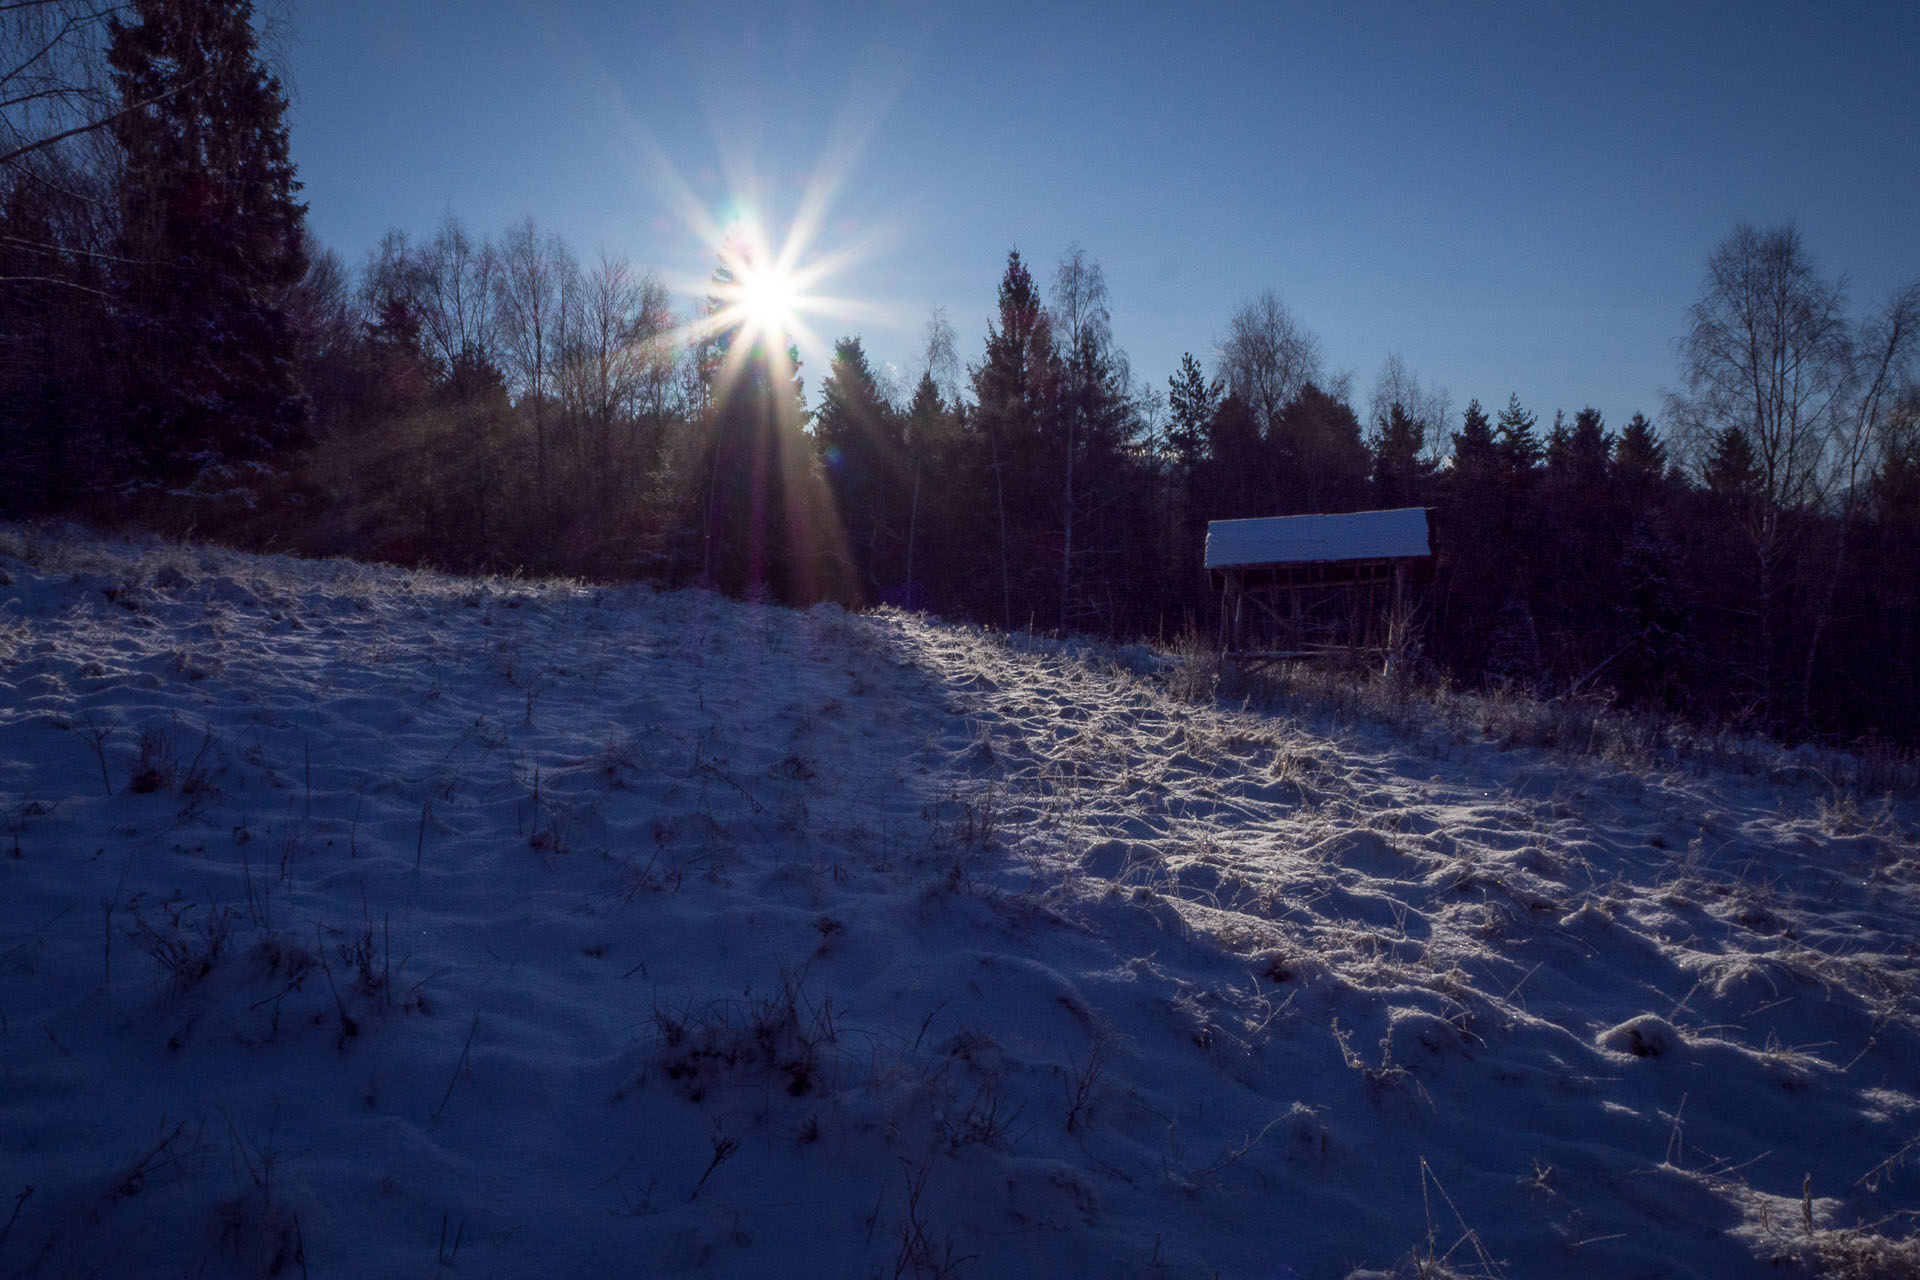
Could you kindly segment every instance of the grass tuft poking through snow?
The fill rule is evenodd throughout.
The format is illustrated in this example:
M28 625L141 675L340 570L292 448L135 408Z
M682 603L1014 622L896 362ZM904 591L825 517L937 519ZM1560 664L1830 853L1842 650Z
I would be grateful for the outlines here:
M1009 636L892 611L787 610L705 595L420 573L0 525L0 1274L603 1274L614 1257L652 1274L1318 1276L1913 1275L1920 1266L1920 847L1910 759L1872 744L1853 757L1701 734L1579 702L1460 694L1372 673L1240 672L1209 654Z

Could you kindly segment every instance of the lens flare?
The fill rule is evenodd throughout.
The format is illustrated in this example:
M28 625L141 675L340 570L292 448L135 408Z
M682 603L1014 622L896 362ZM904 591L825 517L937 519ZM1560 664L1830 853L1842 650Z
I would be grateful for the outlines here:
M804 324L803 313L821 311L820 301L810 289L818 273L794 267L768 245L765 236L750 224L739 224L729 231L718 249L719 266L710 287L708 325L715 331L738 330L745 345L778 352L803 337L811 337Z
M667 271L664 280L678 295L695 298L694 312L675 336L684 345L697 346L725 336L726 367L717 371L723 378L737 374L749 353L762 352L774 366L798 357L824 362L832 346L816 325L840 332L856 331L863 321L898 328L897 307L878 301L858 300L832 291L833 282L856 264L884 251L898 232L877 226L858 227L828 216L853 157L850 151L824 159L810 172L791 211L784 210L789 185L760 174L742 154L726 153L714 181L725 186L724 196L705 195L676 168L657 145L637 138L652 155L652 184L676 210L679 223L710 248L709 276Z

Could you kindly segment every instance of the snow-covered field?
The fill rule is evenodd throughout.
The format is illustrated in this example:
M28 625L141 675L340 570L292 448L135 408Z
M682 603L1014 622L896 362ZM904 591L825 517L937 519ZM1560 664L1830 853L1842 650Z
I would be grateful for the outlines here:
M1920 845L1915 804L1844 795L1807 767L1727 775L1508 750L1432 721L1404 730L1273 717L1182 701L1173 660L1146 652L1028 643L894 613L795 612L688 594L440 576L0 526L0 1273L24 1275L1344 1276L1352 1270L1517 1277L1916 1273L1912 1212L1920 1206Z

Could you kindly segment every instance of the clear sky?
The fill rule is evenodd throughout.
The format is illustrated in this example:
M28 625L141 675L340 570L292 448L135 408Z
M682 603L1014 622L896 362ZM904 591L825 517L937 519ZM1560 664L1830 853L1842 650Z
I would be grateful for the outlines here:
M750 208L779 240L814 195L825 200L806 256L840 263L817 288L858 306L810 319L818 341L801 344L810 396L835 336L859 332L874 362L913 367L929 307L947 308L965 361L978 360L1007 251L1017 246L1045 285L1062 250L1076 241L1105 267L1116 339L1140 374L1161 387L1185 350L1209 359L1236 305L1270 287L1322 338L1331 369L1352 372L1361 404L1387 352L1398 351L1419 376L1497 410L1514 391L1543 421L1591 403L1616 430L1635 409L1655 417L1678 376L1673 348L1710 251L1737 223L1797 220L1821 269L1847 278L1857 311L1880 303L1896 283L1920 274L1920 3L1162 5L785 3L717 5L593 0L293 0L280 6L296 156L317 236L356 264L388 226L426 234L447 211L491 236L528 213L590 260L602 246L659 272L688 308L715 259L708 223Z

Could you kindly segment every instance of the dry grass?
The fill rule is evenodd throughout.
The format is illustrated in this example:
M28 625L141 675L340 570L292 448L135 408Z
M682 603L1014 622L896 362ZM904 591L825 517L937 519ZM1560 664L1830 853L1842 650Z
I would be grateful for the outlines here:
M1769 738L1729 727L1697 724L1668 712L1620 707L1603 694L1544 696L1522 689L1462 690L1444 678L1420 674L1408 664L1384 666L1357 656L1309 663L1244 663L1222 656L1205 638L1189 632L1167 652L1162 677L1170 694L1181 701L1367 721L1410 739L1440 733L1457 742L1491 741L1503 749L1531 748L1609 760L1633 768L1662 767L1700 773L1727 771L1785 783L1806 782L1823 788L1830 806L1840 806L1843 796L1863 810L1871 798L1920 792L1920 752L1871 736L1844 747L1786 746Z

